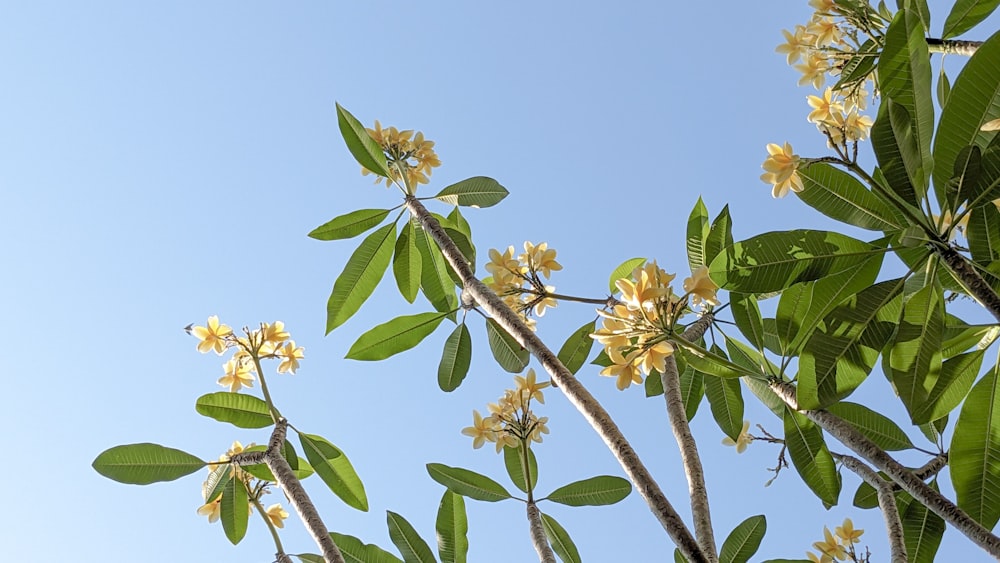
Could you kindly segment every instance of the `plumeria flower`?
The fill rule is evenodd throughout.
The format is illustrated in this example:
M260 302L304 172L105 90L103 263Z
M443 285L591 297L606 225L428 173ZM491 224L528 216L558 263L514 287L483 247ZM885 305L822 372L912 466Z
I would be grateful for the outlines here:
M855 529L850 518L845 518L843 525L835 528L835 534L847 545L855 544L860 542L860 536L864 534L864 529Z
M822 553L822 554L837 560L844 560L847 555L844 546L840 544L838 540L830 531L827 527L824 527L824 541L814 543L813 547Z
M546 295L537 300L534 306L534 313L539 317L543 316L546 309L549 308L554 308L558 305L558 301L549 295L554 294L555 290L555 286L546 285L544 288Z
M405 177L405 182L408 186L408 192L412 193L418 184L427 184L433 168L441 165L441 161L433 150L434 142L425 139L422 133L409 130L399 131L394 127L382 128L380 123L376 120L374 129L367 129L369 136L379 144L385 154L391 178L376 178L376 185L384 180L387 187L394 181L399 182ZM362 168L363 176L372 172Z
M197 510L197 514L208 517L209 523L213 523L219 519L221 514L221 494L218 498L201 506Z
M199 352L206 353L213 349L218 355L222 355L226 347L225 337L232 334L232 330L229 326L219 323L219 317L214 315L208 318L207 327L196 326L191 329L191 333L200 340L197 348Z
M794 68L803 74L798 83L801 87L810 83L817 91L821 88L825 80L824 74L829 68L829 64L826 58L822 54L812 53L805 58L803 63L794 66Z
M539 383L536 380L536 374L533 368L529 368L525 376L514 376L517 391L524 391L528 392L528 396L539 403L544 404L544 397L541 390L550 386L552 381L547 381Z
M531 430L529 434L529 439L540 444L542 441L542 434L548 434L549 430L547 426L548 417L534 418L533 413L530 422Z
M810 562L815 563L833 563L834 559L830 556L823 553L817 555L811 552L807 552L807 556Z
M464 428L461 433L474 439L473 446L475 450L481 448L486 441L494 442L497 438L496 425L495 420L492 416L483 418L477 410L473 410L474 421L473 426Z
M600 376L616 377L616 387L620 390L625 390L634 383L639 384L643 382L643 378L639 369L631 361L623 364L613 364L602 369Z
M773 185L772 196L776 198L784 197L789 191L800 192L805 189L798 171L800 157L794 153L790 144L786 142L783 146L771 143L767 145L768 157L761 166L766 172L759 177L766 183Z
M299 360L304 358L304 347L296 347L295 341L288 341L276 353L282 360L277 369L278 374L287 372L293 374L299 367Z
M967 213L955 224L951 211L946 210L942 216L936 214L932 214L932 220L935 225L939 225L939 233L943 235L950 233L950 238L953 242L956 239L959 232L965 233L968 227L968 223L971 215Z
M776 52L787 55L787 64L792 65L801 58L804 59L810 50L815 41L814 37L807 33L805 26L801 25L797 25L793 33L786 30L781 30L787 42L776 47Z
M683 286L684 290L691 295L692 302L697 305L703 302L713 306L719 306L720 302L717 298L716 294L719 287L710 279L708 267L704 265L701 265L693 272L691 277L685 279Z
M265 511L268 518L275 527L280 528L284 528L284 520L289 517L289 513L282 508L281 504L272 504Z
M842 32L837 21L829 17L816 17L807 26L807 32L814 37L814 47L837 46L842 42Z
M539 243L537 246L526 240L524 244L525 253L520 255L520 260L528 269L539 273L549 278L552 271L558 271L562 269L562 265L555 260L556 252L554 249L549 249L546 242Z
M254 369L252 363L233 358L226 362L224 366L225 375L218 380L218 384L224 387L229 387L231 392L238 392L240 388L245 387L249 388L253 386L254 377L252 373Z
M264 323L262 328L264 341L275 345L275 346L279 345L290 338L290 334L285 330L283 321L276 321L272 324Z
M728 446L735 446L737 453L742 453L746 450L748 446L753 440L749 433L750 422L748 420L744 420L742 430L735 441L728 436L724 437L721 443Z
M851 110L843 117L843 128L846 138L851 141L862 141L868 138L873 122L870 116L860 115L856 108Z
M843 111L843 106L841 102L835 100L832 88L828 87L823 93L822 97L811 95L807 96L807 102L813 110L807 117L808 121L815 123L821 123L826 122L832 119L832 114Z

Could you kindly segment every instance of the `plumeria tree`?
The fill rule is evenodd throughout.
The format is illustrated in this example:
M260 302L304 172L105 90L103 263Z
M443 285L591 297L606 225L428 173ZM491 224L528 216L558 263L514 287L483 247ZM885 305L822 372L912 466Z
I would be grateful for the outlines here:
M427 475L445 488L436 518L437 556L443 562L465 561L469 550L464 500L524 502L527 534L541 561L582 560L567 530L538 507L545 501L573 506L614 504L636 490L676 547L675 561L748 562L766 538L766 514L751 516L717 540L702 462L689 422L705 399L727 443L741 452L755 442L775 448L777 473L790 466L826 507L842 502L843 471L857 475L854 507L881 511L890 553L870 554L850 518L825 529L806 556L812 561L933 561L945 527L951 526L987 554L1000 559L1000 538L992 532L1000 515L1000 361L987 359L1000 325L1000 32L979 43L953 39L973 29L999 5L997 1L958 0L948 15L941 38L929 37L930 14L924 1L906 0L895 9L853 0L812 0L813 19L787 32L778 50L802 75L799 85L813 88L807 117L827 142L827 154L800 156L788 143L768 145L761 178L778 198L793 193L807 206L868 237L811 229L771 232L734 242L729 208L712 215L698 199L686 224L687 263L668 271L654 258L625 259L589 296L558 293L552 278L565 267L544 241L490 250L482 261L462 208L496 206L509 193L491 177L472 177L425 196L419 193L441 161L423 133L362 123L338 104L339 130L364 174L400 192L397 207L351 210L312 230L310 237L330 241L365 236L336 280L326 309L328 334L356 314L389 272L404 299L422 309L387 321L360 335L346 354L351 360L378 361L414 348L444 324L450 327L437 369L439 389L452 392L467 378L473 352L471 323L483 324L490 351L500 369L515 374L513 387L483 409L473 409L471 425L461 430L477 449L490 442L516 491L474 470L429 462ZM198 398L198 413L241 428L271 428L264 446L234 444L216 462L152 443L113 447L99 455L93 466L105 476L123 482L144 484L177 478L207 468L200 513L221 523L230 542L243 539L251 512L257 512L274 538L278 561L292 560L277 535L289 513L278 502L265 508L264 495L279 487L311 533L322 554L296 554L301 561L400 561L396 555L346 534L328 531L301 482L313 474L349 506L367 511L366 491L344 452L323 436L302 432L279 411L265 383L263 361L277 360L277 373L294 373L305 356L279 321L236 332L212 316L204 326L188 327L202 353L233 354L223 363L222 391ZM587 387L603 382L582 377L588 370L613 379L619 391L641 385L647 397L661 396L688 483L689 522L680 515L612 418ZM599 475L542 494L536 491L538 463L534 452L548 432L547 418L535 412L552 392L560 393L578 410L619 462L623 476ZM545 342L534 332L546 311L562 302L587 303L597 311L559 343ZM878 366L889 380L910 420L892 420L877 405L854 402L851 395ZM431 545L400 515L388 512L389 535L404 561L436 561ZM777 418L753 431L743 415L745 399L760 401ZM947 53L967 58L952 83L941 64L935 87L932 65ZM956 315L956 301L976 302L984 318L967 320ZM918 467L903 466L896 451L924 457ZM928 442L918 447L902 428L916 426ZM955 498L940 492L940 479L949 479ZM285 435L292 428L304 458Z

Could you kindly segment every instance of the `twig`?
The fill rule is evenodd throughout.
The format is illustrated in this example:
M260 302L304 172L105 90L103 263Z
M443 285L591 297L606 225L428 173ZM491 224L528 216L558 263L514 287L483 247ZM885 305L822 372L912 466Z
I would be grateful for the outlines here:
M839 460L844 466L858 475L876 490L879 505L884 518L890 547L891 563L908 563L908 558L905 545L903 528L893 492L893 488L891 484L883 479L879 475L860 460L851 456L834 454L835 458Z
M972 56L984 42L980 41L952 40L945 40L933 38L926 38L929 52L934 53L953 54L967 56Z

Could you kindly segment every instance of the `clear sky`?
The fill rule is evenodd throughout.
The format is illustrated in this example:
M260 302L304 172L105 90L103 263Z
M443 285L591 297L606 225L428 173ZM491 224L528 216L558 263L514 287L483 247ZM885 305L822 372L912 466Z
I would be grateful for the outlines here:
M215 355L201 356L181 327L215 314L234 327L281 319L307 354L297 375L268 377L277 403L297 427L329 438L347 453L366 485L371 511L349 509L314 479L307 481L329 527L391 550L384 511L400 512L433 544L435 512L443 490L423 469L429 461L467 467L506 482L502 459L487 448L475 451L460 429L513 382L491 359L481 323L472 322L475 354L469 380L453 394L437 390L436 369L446 325L416 350L376 364L341 359L358 334L395 316L431 310L424 300L407 305L388 279L357 316L324 337L326 297L357 241L323 243L305 237L311 228L353 209L393 207L400 197L362 177L338 134L334 103L340 102L362 120L424 131L443 161L423 196L471 175L493 176L512 192L499 207L467 212L479 250L547 240L565 268L551 280L560 292L602 297L612 268L631 256L655 258L668 270L687 276L683 237L686 216L700 194L713 215L729 203L737 240L772 229L832 227L794 197L775 201L758 177L766 143L790 141L802 155L824 155L825 142L806 121L808 90L774 50L784 29L806 21L812 12L804 1L742 3L592 2L219 2L0 2L0 232L6 247L0 299L0 339L12 345L4 359L6 502L0 536L6 559L25 561L270 561L274 547L259 520L237 548L199 515L201 472L178 481L139 488L105 480L89 467L96 454L113 445L151 440L213 460L235 440L262 443L268 433L228 427L194 413L195 398L220 389L221 363ZM704 458L719 543L743 518L766 512L769 532L756 559L802 556L824 529L852 516L877 562L887 558L879 514L850 507L859 479L845 472L841 503L827 512L791 469L765 489L779 450L759 441L741 456L723 445L705 403L692 423ZM571 533L586 561L669 561L673 546L637 494L616 506L584 508L543 505ZM687 515L686 485L660 398L645 399L640 387L620 392L591 365L579 376L616 418L675 506ZM537 448L542 493L574 480L622 471L593 432L556 391L538 411L552 431ZM468 502L471 561L532 561L522 504ZM539 332L554 348L594 314L592 306L563 304L540 319ZM898 418L903 412L881 375L874 374L857 395ZM940 551L951 560L980 561L987 557L950 530ZM290 520L282 535L288 552L316 552L299 522ZM781 424L747 394L747 418L778 434ZM933 2L933 31L940 30L948 3Z

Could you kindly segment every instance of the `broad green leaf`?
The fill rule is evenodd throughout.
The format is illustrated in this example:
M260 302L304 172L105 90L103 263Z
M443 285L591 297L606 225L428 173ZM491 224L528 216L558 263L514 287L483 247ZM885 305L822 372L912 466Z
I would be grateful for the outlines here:
M687 257L691 271L694 271L698 266L707 264L705 246L710 231L710 227L708 211L700 196L689 216L687 223L686 236L686 241Z
M139 443L112 447L98 455L91 465L98 473L110 479L121 483L143 485L159 482L171 481L198 471L206 465L204 461L183 451L150 443Z
M558 358L569 371L574 374L583 366L589 356L594 344L594 339L590 336L596 329L595 325L596 321L590 321L582 326L573 333L569 337L560 349L558 353Z
M737 340L727 337L725 341L727 350L734 363L761 373L773 374L770 377L778 377L779 369L771 362L764 357L762 353ZM779 418L783 418L786 404L770 388L766 379L760 376L754 378L743 377L742 380L756 397ZM782 381L787 381L786 377L781 377Z
M698 408L705 393L705 382L704 375L690 366L686 366L684 370L680 372L680 386L682 398L685 406L685 413L688 421L693 420ZM661 387L660 394L663 392Z
M363 484L348 459L341 450L325 439L317 435L306 434L299 432L299 437L302 448L308 460L315 471L331 490L335 494L348 505L361 511L368 511L368 502Z
M758 515L748 518L735 527L725 540L722 546L719 558L720 563L747 563L758 549L766 531L766 519L764 515Z
M946 107L951 88L951 84L945 71L944 65L941 66L937 83L936 91L939 107Z
M451 227L444 227L445 232L460 251L465 259L466 264L473 270L475 269L476 255L476 250L467 236L460 231ZM456 286L462 287L461 278L457 272L450 267L446 267L446 271Z
M758 349L763 349L764 334L762 318L756 295L730 291L730 307L735 323L745 338Z
M437 563L430 547L419 535L409 522L400 515L387 510L387 522L390 538L403 557L404 563Z
M829 406L827 410L848 422L880 448L887 451L895 451L908 449L914 446L908 437L898 425L887 417L862 405L848 402L840 402Z
M855 177L826 163L817 163L804 168L799 171L805 190L796 194L801 200L821 213L839 221L862 228L877 231L888 231L901 229L906 226L905 220L883 197L869 190Z
M648 397L660 396L664 393L664 389L661 377L663 377L655 370L651 370L650 374L645 378L643 383L645 396Z
M744 403L739 379L726 379L718 377L710 377L704 380L705 394L708 399L714 419L722 431L733 440L737 439L742 430L744 409ZM722 351L713 344L713 352L721 356Z
M670 341L677 351L681 353L686 363L706 375L725 378L735 378L746 376L753 378L762 378L762 374L734 363L719 355L708 351L695 344L679 338Z
M488 339L493 356L503 369L511 373L520 373L527 367L530 357L529 353L493 319L487 319L486 327Z
M395 237L395 224L389 224L371 233L354 252L335 282L327 307L327 334L348 320L361 306L373 292L387 269L392 256Z
M837 82L833 88L834 92L844 90L849 91L864 81L874 69L878 59L880 44L872 39L868 39L853 53L844 65Z
M934 117L931 90L932 83L930 62L924 27L916 10L904 8L896 13L885 34L884 45L878 64L879 83L882 95L891 100L894 106L889 108L892 125L911 183L921 194L926 192L934 163L931 153L931 137L934 130ZM907 118L898 122L897 117L905 114ZM896 110L906 110L897 114Z
M943 362L939 377L928 394L925 401L915 407L912 416L914 423L920 424L940 419L951 412L955 408L965 399L977 376L983 359L984 350L976 350L947 359Z
M263 428L273 424L273 420L265 402L255 396L239 393L233 393L224 391L202 395L196 402L196 411L204 416L223 422L227 422L241 428Z
M422 265L421 270L420 286L425 296L435 309L440 312L454 311L458 305L453 282L448 272L450 268L446 263L440 250L431 238L427 236L421 227L414 225L414 240L421 258Z
M896 105L891 99L884 98L879 105L876 119L871 131L872 148L876 156L879 167L874 174L875 179L887 189L896 194L909 208L912 213L919 213L917 192L910 179L905 165L903 152L897 139L890 109ZM903 129L903 121L908 118L904 108L901 113L895 111L895 126Z
M338 116L338 126L351 154L362 167L383 177L389 177L388 165L382 149L378 144L367 132L366 128L349 112L338 103L336 107Z
M620 477L604 475L577 481L556 489L545 498L551 501L571 506L598 506L614 504L624 499L631 491L631 485L629 481Z
M715 257L725 248L733 244L732 227L732 222L730 217L728 205L726 205L720 212L712 222L710 231L705 243L705 262L698 264L708 266Z
M980 148L975 146L969 146L962 149L956 158L955 167L951 180L945 186L947 204L945 208L951 210L957 210L964 202L974 199L978 195L977 185L981 176L982 152Z
M974 346L981 350L989 347L998 335L997 325L990 324L972 325L967 324L958 317L948 314L946 318L946 325L943 335L942 352L945 358L950 358L967 351Z
M966 235L973 260L978 264L987 265L992 262L1000 259L1000 212L995 205L989 203L972 209L969 216L969 223Z
M362 209L335 218L311 231L308 236L315 239L326 241L346 239L354 237L367 231L382 222L391 210L385 209Z
M203 485L203 495L207 490L207 494L204 499L207 504L219 498L232 478L233 473L231 464L220 464L210 471L209 475Z
M904 303L897 330L890 340L889 355L884 357L883 368L912 419L918 407L926 402L940 375L942 364L941 350L944 313L942 290L939 284L929 284L915 292Z
M775 323L776 333L782 357L792 357L798 355L798 347L805 331L802 323L809 311L810 306L813 302L812 291L814 287L814 282L804 282L793 285L782 292L775 315Z
M400 559L394 555L373 544L365 544L358 538L348 535L331 532L330 536L334 541L347 563L403 563ZM310 563L326 563L321 556L314 556L318 559L302 559ZM299 558L303 558L302 554L298 556Z
M461 213L460 208L456 206L448 215L447 218L448 222L457 230L463 233L470 241L472 238L471 226Z
M466 469L450 467L442 464L431 463L426 466L431 478L457 494L481 501L495 502L512 497L503 486L488 477Z
M563 563L581 563L581 559L577 548L565 529L552 517L544 513L540 513L543 527L547 538L553 550Z
M414 223L408 220L401 230L395 244L393 259L392 263L394 276L400 293L408 302L413 303L418 293L420 285L422 268L422 258L417 248L414 232Z
M945 22L942 34L942 39L947 39L958 36L971 29L976 25L986 19L1000 4L1000 0L956 0Z
M928 441L943 448L942 435L943 430L946 428L948 420L948 415L932 422L917 425L918 428Z
M247 486L241 479L230 479L223 491L220 506L220 518L225 534L231 543L236 545L244 538L247 530L250 510Z
M800 282L815 280L855 266L860 258L883 252L878 247L838 233L810 230L791 231L766 233L732 245L714 259L710 268L712 280L729 291L753 293L780 291Z
M414 347L434 331L448 313L420 313L420 314L401 316L379 325L362 334L352 346L346 355L348 359L371 361L381 360Z
M325 563L325 559L321 555L315 554L308 554L304 553L302 554L291 554L291 556L297 558L301 561L305 563ZM344 555L345 559L348 563L353 563L356 559L349 558L347 555ZM333 535L331 532L331 538Z
M438 553L442 563L466 563L469 546L467 534L468 530L468 524L464 498L446 489L439 505L435 525L437 540Z
M445 188L433 197L450 205L484 208L495 205L504 199L509 192L494 179L481 176L476 176L451 185Z
M609 289L612 293L616 293L619 291L616 285L616 280L623 278L630 278L634 269L642 266L648 261L644 258L633 258L623 262L612 271L609 281Z
M289 465L292 470L294 471L299 469L299 458L295 449L291 441L284 440L282 447L282 456Z
M528 493L521 454L522 448L506 446L503 449L504 462L508 475L515 486L523 492ZM537 483L538 477L537 461L531 448L527 448L531 485L532 491Z
M936 554L946 527L943 519L919 502L910 502L904 511L900 506L901 519L907 556L910 563L934 563ZM936 481L931 486L937 491Z
M1000 381L997 376L1000 369L999 363L972 388L961 410L953 435L949 452L950 472L959 507L988 529L992 529L1000 518Z
M438 368L438 380L439 388L443 391L449 392L457 389L467 375L471 363L472 351L472 339L467 327L463 321L453 331L446 340Z
M990 37L965 64L961 72L956 78L947 102L943 109L934 141L934 155L935 161L934 178L935 184L939 189L946 185L954 170L954 165L960 151L966 146L973 145L985 150L996 133L979 130L984 123L1000 117L1000 82L995 79L995 69L1000 67L1000 31Z
M797 412L786 409L784 419L785 442L793 464L805 483L820 499L826 506L837 505L841 484L834 460L826 445L820 428Z

